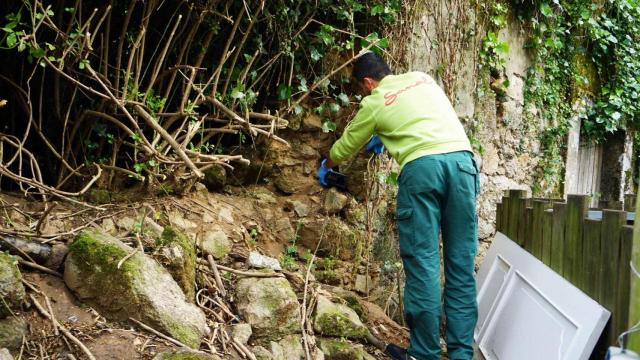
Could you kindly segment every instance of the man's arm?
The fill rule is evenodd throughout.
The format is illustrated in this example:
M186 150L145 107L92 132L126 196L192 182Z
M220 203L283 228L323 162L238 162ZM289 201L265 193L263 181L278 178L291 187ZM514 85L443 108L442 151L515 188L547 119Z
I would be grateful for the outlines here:
M332 147L326 165L329 168L335 167L340 163L355 154L371 137L375 130L375 123L373 107L367 101L367 97L362 101L360 109L350 124L346 128L343 134L337 142Z

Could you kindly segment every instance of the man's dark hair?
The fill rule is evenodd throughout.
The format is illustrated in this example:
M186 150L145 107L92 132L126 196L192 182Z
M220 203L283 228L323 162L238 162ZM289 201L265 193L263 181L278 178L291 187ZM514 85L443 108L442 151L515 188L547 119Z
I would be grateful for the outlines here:
M379 81L386 76L392 73L390 68L382 58L373 52L367 52L354 61L352 73L353 77L360 81L361 81L366 77Z

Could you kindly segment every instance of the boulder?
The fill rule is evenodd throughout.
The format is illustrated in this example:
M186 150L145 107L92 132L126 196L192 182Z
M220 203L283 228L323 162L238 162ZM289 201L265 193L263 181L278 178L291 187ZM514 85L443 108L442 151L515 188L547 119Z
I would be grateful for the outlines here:
M297 200L292 202L292 205L293 209L297 216L302 217L306 217L309 213L309 206L305 203Z
M252 329L250 324L240 323L242 324L236 324L232 326L231 330L232 338L242 344L247 344L252 334Z
M324 202L324 209L326 213L331 215L336 214L340 212L344 209L348 202L348 197L340 192L334 188L332 188L327 191Z
M304 175L299 167L285 167L279 174L275 180L274 183L277 188L278 189L285 194L292 194L300 192L305 188L310 186L313 184L314 180Z
M28 327L27 323L22 317L10 316L0 321L0 348L7 348L14 351L20 349L24 337L26 337L28 333Z
M318 300L315 311L313 324L314 330L320 334L324 335L348 338L365 338L369 331L363 324L355 311L343 304L334 303L326 297L322 296L318 296Z
M313 131L321 131L323 126L322 125L322 119L316 114L312 113L308 113L308 116L304 117L302 120L302 127L304 130Z
M64 279L66 284L76 295L81 300L95 307L102 315L115 320L125 320L132 317L166 333L191 347L198 347L203 336L209 332L204 313L196 306L187 302L184 293L169 273L153 259L145 254L138 252L123 263L119 270L117 266L118 262L133 252L132 248L124 244L117 239L90 228L80 233L70 248L65 262Z
M0 349L0 360L14 360L13 356L11 354L8 349L4 348Z
M203 172L205 176L203 180L204 184L208 190L213 191L221 191L227 183L227 176L226 169L221 165L215 164L210 168Z
M270 343L271 347L271 353L274 360L300 360L305 359L305 353L302 344L302 337L299 335L289 335L284 337L284 338L277 342L273 341Z
M268 345L269 350L262 346L256 346L251 349L258 360L300 360L305 359L305 353L303 348L301 335L288 335L278 341L271 341ZM311 357L314 359L321 360L317 357Z
M161 352L156 355L152 360L223 360L219 356L200 352L191 351L187 349L181 349L183 350Z
M375 360L375 358L366 352L362 344L355 344L343 339L335 339L321 338L319 341L319 346L327 360Z
M266 268L276 271L281 271L282 268L278 260L261 254L255 251L251 251L248 258L248 265L253 268L263 269Z
M172 227L166 226L160 237L156 241L156 245L160 247L157 252L157 258L167 269L184 292L187 298L192 303L195 298L196 252L194 243L188 236Z
M219 229L212 229L206 231L204 235L198 245L202 252L208 255L212 255L216 259L221 259L228 255L232 248L232 243L225 232Z
M0 299L3 299L0 303L0 319L4 318L10 315L21 306L26 296L24 287L22 283L22 276L18 268L16 258L4 252L0 252Z
M272 278L244 278L238 281L236 290L237 308L243 320L251 325L254 337L269 340L278 339L290 334L300 332L300 306L296 295L286 279L277 277Z
M218 220L222 222L227 222L225 223L233 224L235 220L234 220L233 216L232 211L230 208L226 207L222 207L219 209L218 216Z
M350 261L355 259L362 255L365 232L348 225L338 217L328 217L317 219L307 219L301 226L298 232L301 244L310 249L315 249L321 238L322 240L319 249L321 256L332 256L341 260Z

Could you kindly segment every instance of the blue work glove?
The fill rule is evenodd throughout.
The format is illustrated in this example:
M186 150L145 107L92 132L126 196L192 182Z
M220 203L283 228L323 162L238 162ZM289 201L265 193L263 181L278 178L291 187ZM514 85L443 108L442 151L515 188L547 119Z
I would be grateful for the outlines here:
M322 160L321 165L318 169L317 172L317 176L319 180L319 182L323 187L327 187L328 185L326 181L326 175L331 172L335 171L327 167L326 166L327 159L323 159L325 160Z
M376 155L380 155L383 151L384 153L384 145L378 135L374 135L368 143L365 148L365 150L369 152L373 152Z

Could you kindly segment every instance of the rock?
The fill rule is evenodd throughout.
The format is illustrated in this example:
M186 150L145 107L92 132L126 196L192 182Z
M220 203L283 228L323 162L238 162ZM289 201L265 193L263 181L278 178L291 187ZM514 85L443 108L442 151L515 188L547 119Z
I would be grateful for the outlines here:
M316 159L320 157L320 155L317 150L313 147L307 144L302 144L299 149L299 155L303 158L307 160L311 160Z
M293 209L297 216L302 217L306 217L309 213L309 206L306 204L300 201L293 201L292 204Z
M278 341L272 341L268 343L269 350L262 346L256 346L251 349L258 360L300 360L305 359L305 354L302 345L302 338L298 335L288 335ZM321 360L317 357L311 357L315 360Z
M277 259L266 256L254 251L251 251L248 258L248 264L250 267L262 269L260 268L267 268L271 269L275 271L281 271L282 269L280 264Z
M296 295L286 278L244 278L238 281L236 292L237 308L243 320L251 325L255 337L270 340L277 339L300 331L300 306Z
M24 337L26 337L28 333L28 326L26 321L20 317L10 316L0 321L0 348L7 348L14 351L20 349Z
M204 313L196 306L187 302L184 293L168 272L154 260L145 254L138 252L123 263L119 270L117 266L118 262L133 252L132 248L124 244L117 239L91 228L80 233L70 248L65 263L64 279L66 284L76 295L81 300L96 308L103 315L114 320L124 320L133 317L167 334L192 347L198 347L203 336L209 332Z
M347 261L352 260L362 255L362 246L365 235L364 231L348 225L337 217L330 217L318 219L309 219L302 224L298 232L301 244L310 249L315 249L321 238L322 240L319 249L321 256L332 256Z
M333 339L321 338L319 341L319 346L327 360L375 360L375 358L366 352L362 344L354 344L348 341L341 339Z
M13 356L10 353L8 349L4 348L0 349L0 360L14 360Z
M176 211L171 211L173 212L168 213L168 218L170 223L177 228L187 231L197 228L197 224L192 221L185 219L183 215L180 213Z
M312 183L308 177L303 175L301 171L296 167L288 167L283 169L277 177L274 182L275 186L281 191L286 194L293 194L299 192Z
M42 263L50 258L52 249L51 245L42 243L38 241L29 240L24 238L19 238L11 236L2 236L0 239L0 251L5 251L11 255L22 256L26 255L38 263Z
M54 269L59 269L62 265L67 254L69 250L67 244L57 243L52 246L51 251L50 257L46 261L44 265L49 268Z
M218 220L232 224L234 223L234 220L231 209L227 207L221 207L218 213Z
M216 259L221 259L228 255L232 247L232 243L224 231L219 229L217 230L210 230L205 233L201 240L198 244L199 248L206 254L211 255Z
M202 217L202 222L205 223L211 223L215 221L215 219L209 212L205 212Z
M152 360L223 360L216 355L208 354L200 352L191 351L186 349L175 351L170 351L158 353Z
M316 114L312 113L308 113L308 116L304 117L302 120L302 127L304 130L317 131L322 130L322 121L320 117Z
M371 290L374 286L371 277L364 275L360 274L356 275L355 283L353 289L358 292L363 294L367 294L367 290Z
M195 246L192 240L185 234L176 230L170 226L166 226L160 238L156 239L156 245L160 246L158 258L160 262L164 265L184 292L189 302L193 302L195 298L196 252Z
M107 218L102 221L101 228L106 232L112 234L114 234L116 230L116 226L112 218Z
M207 192L207 188L206 185L200 182L197 182L194 184L194 188L196 192Z
M253 191L253 196L257 199L259 204L263 204L272 205L277 203L277 201L273 193L270 191L264 188L260 188Z
M4 252L0 252L0 299L2 300L0 303L0 319L10 316L13 312L21 306L26 296L24 287L22 283L22 276L18 268L16 258Z
M207 189L211 191L221 191L226 184L227 180L227 175L226 170L223 165L214 164L213 166L205 171L204 172L205 177L204 177L203 181Z
M231 335L233 339L243 344L247 344L252 334L252 329L250 324L241 323L243 324L238 324L232 325Z
M368 330L362 323L356 312L347 306L342 304L337 304L332 302L327 298L323 296L318 296L318 300L315 313L313 326L315 331L323 335L327 335L332 336L348 338L363 338L367 335Z
M292 226L291 222L288 217L282 217L276 220L274 228L276 235L278 239L285 243L289 242L293 240L295 236L295 232Z
M300 360L305 359L305 354L304 350L302 346L302 339L300 335L289 335L284 337L284 338L277 342L272 341L270 344L271 346L271 353L274 360Z
M128 231L129 232L133 232L135 227L136 222L134 218L129 216L124 216L118 219L117 218L116 224L117 228Z
M324 202L324 208L327 214L333 215L339 213L347 204L348 200L349 200L347 196L341 193L334 188L332 188L327 191L326 196Z

